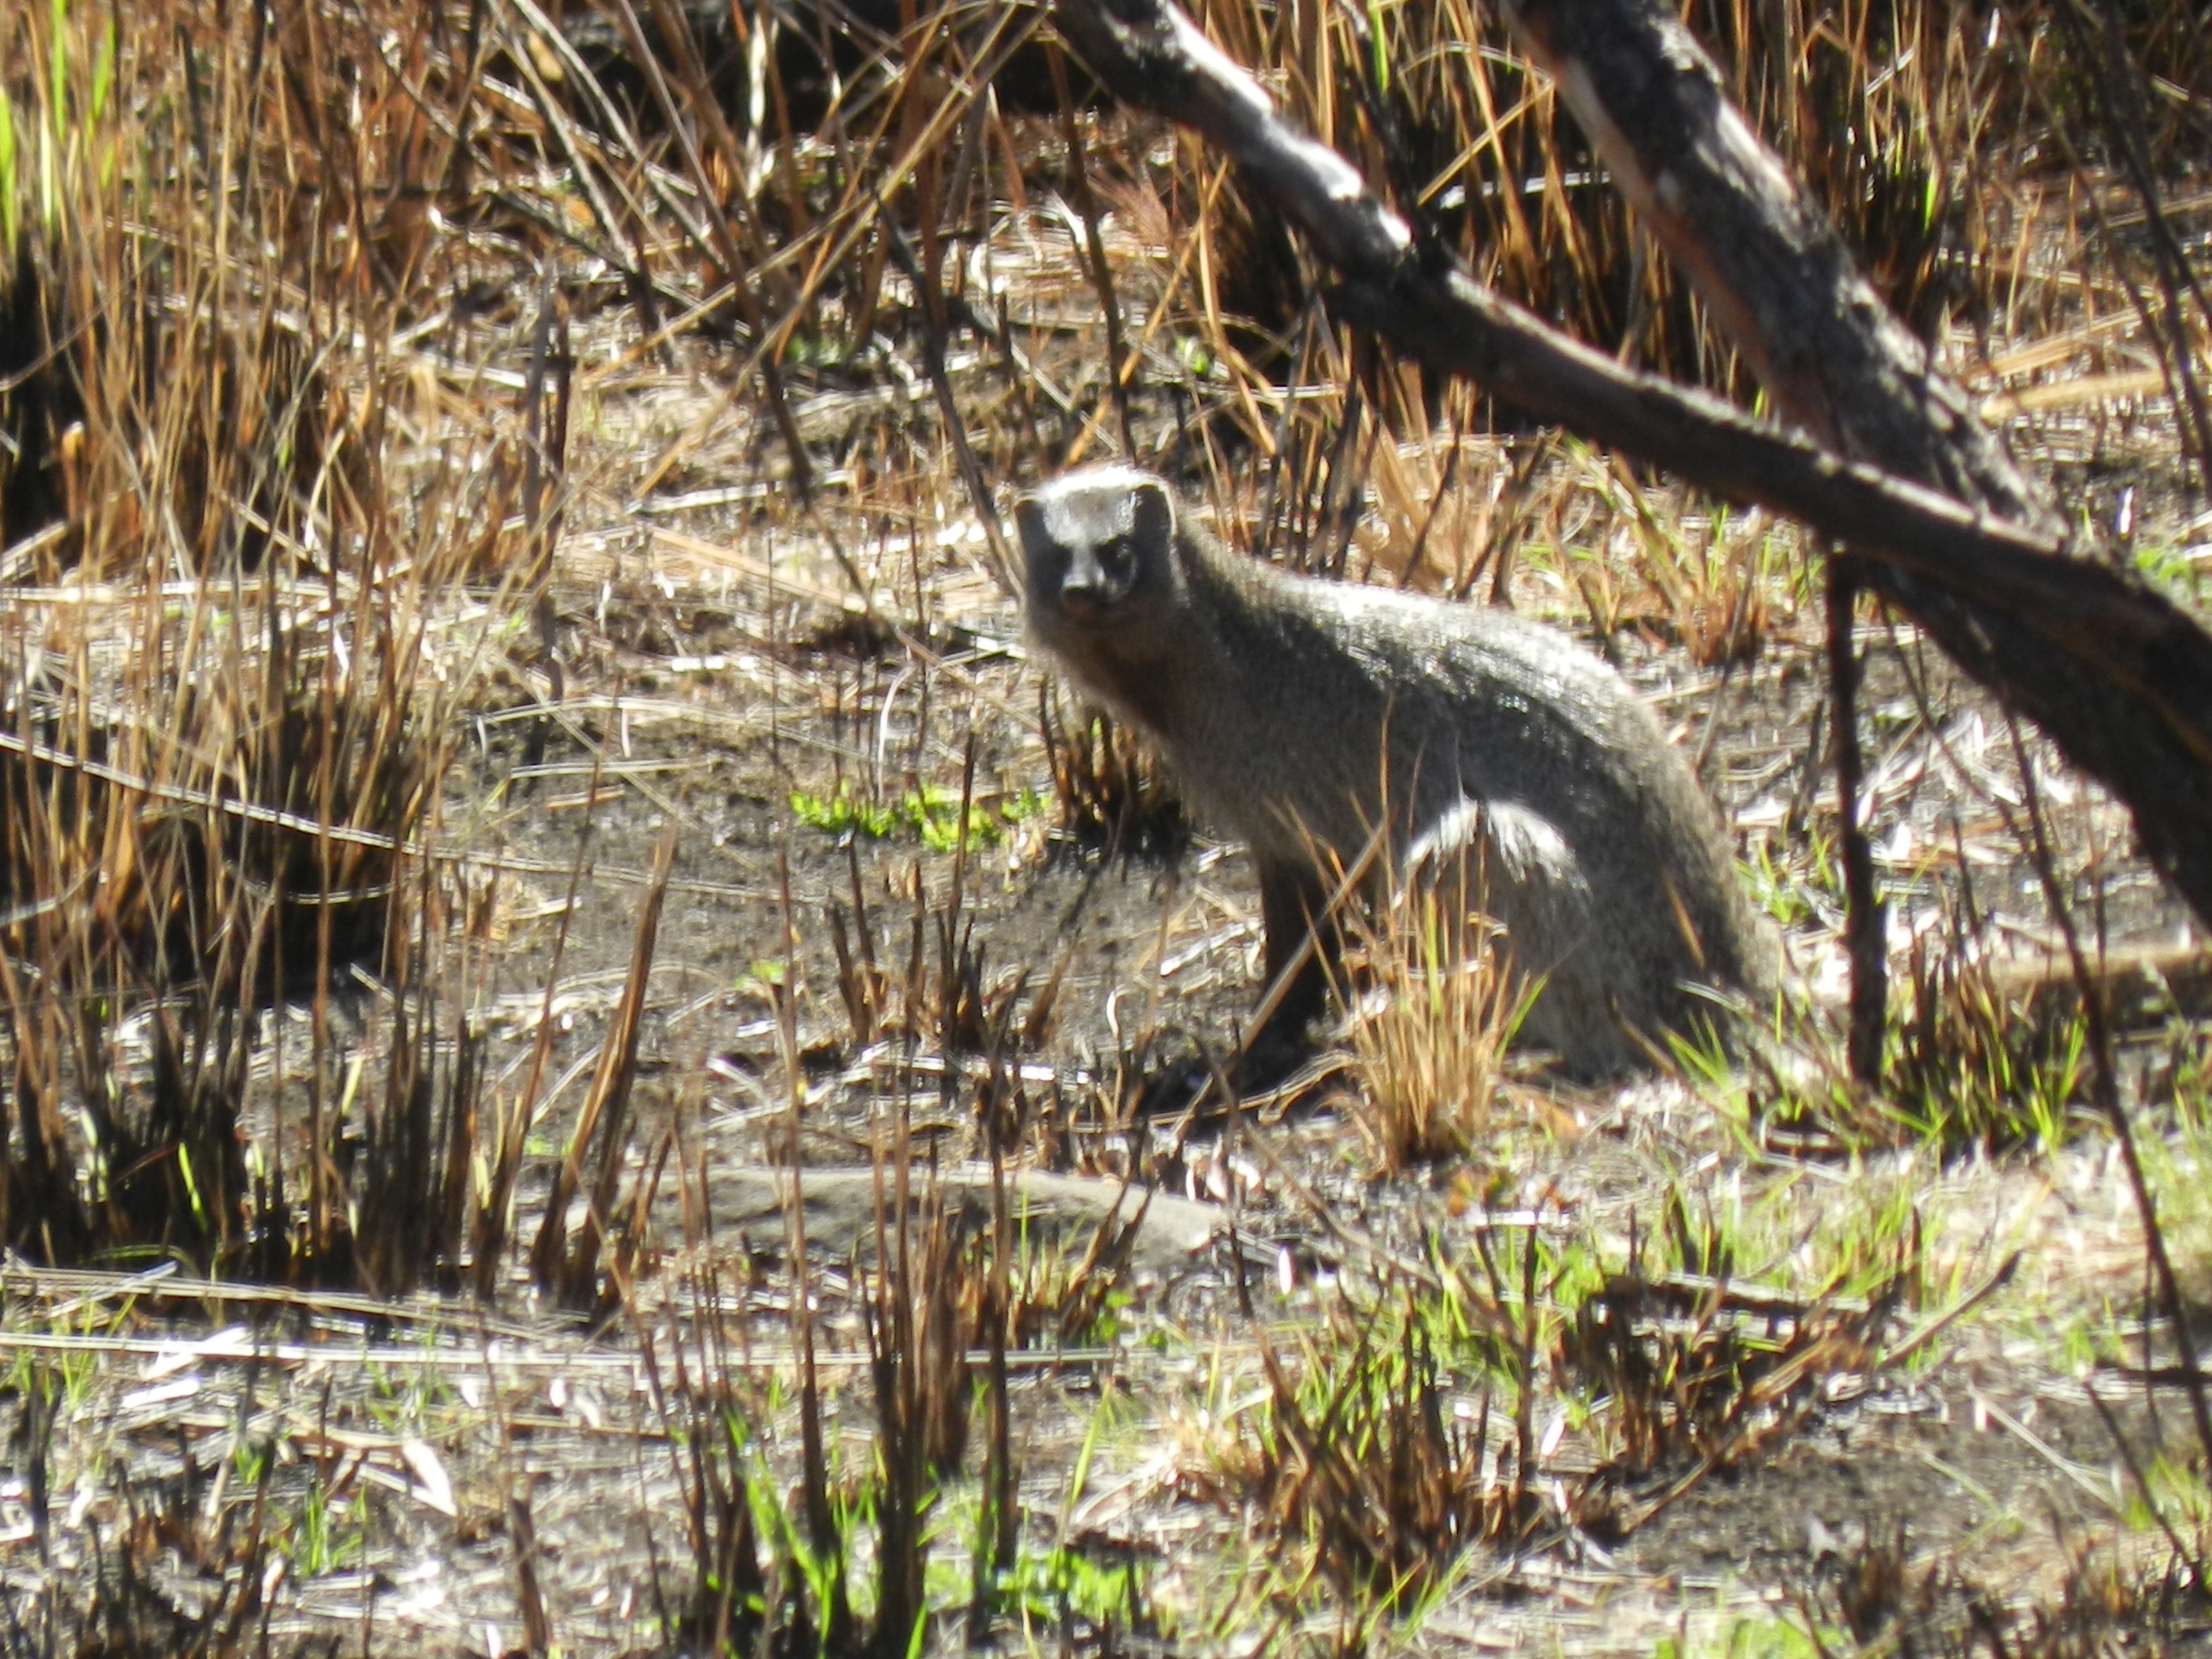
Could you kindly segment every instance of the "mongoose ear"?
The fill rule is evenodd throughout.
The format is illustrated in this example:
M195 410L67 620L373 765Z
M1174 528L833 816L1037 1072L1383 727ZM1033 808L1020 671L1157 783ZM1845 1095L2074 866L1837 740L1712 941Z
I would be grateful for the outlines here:
M1164 484L1156 478L1146 477L1133 486L1133 528L1137 540L1144 545L1165 544L1174 535L1175 511L1172 497Z
M1026 495L1017 499L1014 507L1014 514L1018 534L1026 550L1041 537L1042 529L1042 515L1036 502Z

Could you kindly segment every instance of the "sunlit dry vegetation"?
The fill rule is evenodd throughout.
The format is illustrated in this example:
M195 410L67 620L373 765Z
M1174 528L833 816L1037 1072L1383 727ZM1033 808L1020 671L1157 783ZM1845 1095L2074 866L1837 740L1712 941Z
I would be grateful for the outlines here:
M1036 1651L2106 1654L2202 1644L2212 1436L2190 1333L2211 1279L2203 966L2194 922L2134 853L2127 816L1892 615L1860 610L1862 785L1893 987L1874 1078L1844 1057L1844 901L1816 541L1413 368L1331 318L1327 270L1196 136L1113 105L1032 6L331 0L221 8L46 0L0 16L0 1641L8 1655L390 1651L900 1655L968 1644ZM1791 988L1729 1043L1681 1042L1632 1085L1577 1086L1510 1043L1526 989L1465 896L1421 885L1352 915L1334 1040L1267 1094L1240 1093L1261 948L1248 860L1188 816L1144 744L1030 659L1012 601L1012 492L1067 465L1119 456L1170 475L1228 541L1310 572L1511 606L1572 629L1647 693L1731 822L1747 888L1789 937ZM2203 615L2212 33L2179 0L1695 4L1686 12L1751 123L1810 185L1884 295L2095 543ZM1196 21L1438 249L1602 352L1757 406L1756 382L1493 12L1456 0L1339 8L1207 0Z

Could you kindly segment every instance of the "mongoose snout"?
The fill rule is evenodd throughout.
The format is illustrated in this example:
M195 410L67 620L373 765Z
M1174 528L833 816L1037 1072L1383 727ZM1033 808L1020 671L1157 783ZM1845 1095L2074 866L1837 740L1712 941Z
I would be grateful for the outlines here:
M1126 466L1075 471L1033 490L1018 504L1030 634L1079 687L1151 737L1199 811L1250 844L1258 869L1270 976L1295 959L1336 869L1351 867L1381 827L1396 869L1455 867L1480 885L1482 908L1503 927L1516 969L1541 980L1522 1031L1583 1075L1602 1075L1638 1066L1660 1033L1696 1027L1714 1008L1700 987L1765 994L1777 975L1777 940L1741 893L1717 816L1685 762L1626 680L1561 632L1515 616L1399 592L1297 577L1231 553L1185 515L1164 480ZM1334 936L1324 929L1318 954L1277 1015L1285 1028L1302 1027L1323 995Z

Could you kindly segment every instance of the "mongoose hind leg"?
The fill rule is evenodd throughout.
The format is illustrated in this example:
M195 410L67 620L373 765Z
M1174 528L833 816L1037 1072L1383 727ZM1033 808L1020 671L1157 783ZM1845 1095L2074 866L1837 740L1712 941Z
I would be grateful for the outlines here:
M1568 1072L1582 1077L1603 1076L1637 1064L1640 1054L1620 1020L1614 993L1602 969L1604 952L1589 948L1601 922L1591 888L1574 850L1549 819L1510 802L1477 803L1462 799L1429 825L1407 849L1404 874L1411 888L1435 891L1464 926L1486 917L1505 930L1502 947L1517 979L1540 979L1540 988L1518 1030L1519 1042L1556 1051Z

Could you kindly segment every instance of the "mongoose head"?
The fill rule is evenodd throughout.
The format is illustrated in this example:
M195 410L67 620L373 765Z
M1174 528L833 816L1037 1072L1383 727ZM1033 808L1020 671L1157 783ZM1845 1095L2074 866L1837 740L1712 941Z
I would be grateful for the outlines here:
M1121 465L1105 465L1078 471L1039 486L1017 502L1016 514L1026 562L1026 611L1031 627L1042 642L1056 648L1079 639L1096 641L1103 635L1138 636L1171 610L1176 599L1175 506L1167 484L1153 475Z

